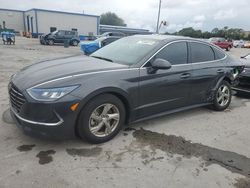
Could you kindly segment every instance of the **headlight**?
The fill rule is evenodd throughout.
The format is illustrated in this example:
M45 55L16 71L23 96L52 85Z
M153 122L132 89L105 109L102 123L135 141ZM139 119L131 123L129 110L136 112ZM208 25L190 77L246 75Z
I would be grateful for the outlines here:
M61 98L66 95L73 91L74 90L80 86L78 85L76 86L70 86L58 88L53 88L43 89L33 88L27 89L28 94L34 99L40 101L54 101Z

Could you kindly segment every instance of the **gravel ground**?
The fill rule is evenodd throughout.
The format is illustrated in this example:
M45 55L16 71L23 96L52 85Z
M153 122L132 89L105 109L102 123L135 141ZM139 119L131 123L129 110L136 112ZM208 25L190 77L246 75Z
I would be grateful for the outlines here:
M249 133L250 129L250 100L246 98L240 98L234 97L230 108L223 112L215 112L205 108L201 108L179 113L132 125L124 130L115 138L107 143L96 145L91 145L76 139L62 142L54 142L30 137L23 134L13 123L8 111L9 107L8 101L7 88L10 76L23 67L38 61L77 54L81 54L78 47L65 48L61 46L41 46L36 39L17 38L15 46L5 46L0 43L0 113L2 117L0 121L0 188L54 187L58 188L71 187L156 187L160 188L171 187L175 188L182 187L194 188L205 187L215 188L220 187L250 188L250 149L248 145L250 141ZM239 57L250 52L246 49L232 49L230 54Z

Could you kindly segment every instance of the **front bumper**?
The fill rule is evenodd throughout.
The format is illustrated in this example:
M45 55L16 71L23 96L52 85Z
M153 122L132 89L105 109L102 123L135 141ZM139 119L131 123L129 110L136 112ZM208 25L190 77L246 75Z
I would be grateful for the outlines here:
M77 116L80 110L72 111L70 108L70 106L76 103L80 102L80 100L74 96L68 95L59 100L53 102L41 102L33 100L26 92L20 93L17 88L10 87L13 89L9 89L10 97L10 107L11 114L16 123L17 127L23 130L28 135L56 140L63 140L68 139L75 138L75 125L77 120ZM18 100L22 98L24 102L21 104ZM13 93L14 90L17 93Z
M43 45L47 44L47 42L44 37L45 36L40 36L40 44L44 44Z

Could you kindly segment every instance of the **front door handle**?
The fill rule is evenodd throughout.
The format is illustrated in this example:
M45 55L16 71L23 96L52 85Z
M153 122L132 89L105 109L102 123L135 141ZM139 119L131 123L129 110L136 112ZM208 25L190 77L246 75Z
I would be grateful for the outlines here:
M181 73L181 78L184 79L186 79L190 77L192 75L189 73L183 73L182 75Z
M217 73L223 73L226 72L222 69L219 69L218 68Z

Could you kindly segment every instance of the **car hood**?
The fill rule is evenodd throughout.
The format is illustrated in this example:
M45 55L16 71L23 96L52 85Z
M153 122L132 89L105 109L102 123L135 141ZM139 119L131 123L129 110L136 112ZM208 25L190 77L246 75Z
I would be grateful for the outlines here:
M93 72L107 70L111 70L118 69L127 68L128 66L110 62L91 57L84 56L80 56L66 57L37 63L30 66L24 68L19 72L13 76L12 81L15 86L22 91L29 88L42 83L55 79L67 76L78 74Z
M52 34L50 33L46 34L41 35L41 37L47 37Z

